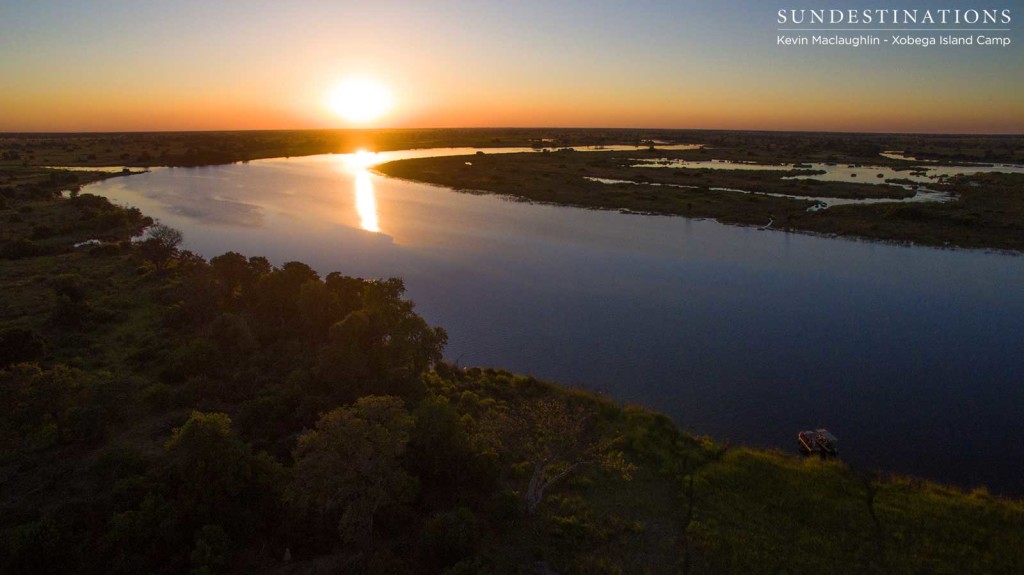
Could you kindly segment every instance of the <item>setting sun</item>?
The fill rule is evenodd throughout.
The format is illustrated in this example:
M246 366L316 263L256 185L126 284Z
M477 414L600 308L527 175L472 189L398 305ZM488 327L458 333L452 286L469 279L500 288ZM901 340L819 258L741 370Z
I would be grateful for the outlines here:
M377 120L389 112L392 108L394 103L392 95L388 88L376 80L365 78L358 78L344 81L332 90L327 97L328 106L335 113L347 121L357 124L363 124Z

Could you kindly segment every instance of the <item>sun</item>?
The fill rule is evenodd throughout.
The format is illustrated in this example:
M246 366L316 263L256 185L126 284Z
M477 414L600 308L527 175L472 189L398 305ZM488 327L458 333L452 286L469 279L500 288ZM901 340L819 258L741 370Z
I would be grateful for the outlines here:
M355 124L364 124L377 120L385 115L392 109L394 102L391 92L385 85L373 79L367 78L353 78L340 83L328 94L327 103L330 109L344 119Z

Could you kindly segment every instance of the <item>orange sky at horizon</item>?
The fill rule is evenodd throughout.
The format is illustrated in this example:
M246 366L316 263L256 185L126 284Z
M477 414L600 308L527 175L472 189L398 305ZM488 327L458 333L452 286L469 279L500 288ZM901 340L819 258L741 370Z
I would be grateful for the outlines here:
M212 6L190 0L176 6L149 6L133 11L134 3L109 0L107 10L56 6L42 1L13 9L0 24L0 75L8 80L0 95L0 132L168 131L277 129L485 127L579 127L1024 134L1024 81L1012 48L986 52L794 50L773 48L774 23L767 13L737 11L756 3L734 0L731 10L660 2L646 13L576 2L555 6L529 0L515 6L483 1L470 6L446 2L426 6L384 1L370 8L357 3L301 2L293 6L258 6L229 1ZM352 77L371 78L389 87L395 100L394 110L371 123L350 123L329 108L326 96L340 83Z

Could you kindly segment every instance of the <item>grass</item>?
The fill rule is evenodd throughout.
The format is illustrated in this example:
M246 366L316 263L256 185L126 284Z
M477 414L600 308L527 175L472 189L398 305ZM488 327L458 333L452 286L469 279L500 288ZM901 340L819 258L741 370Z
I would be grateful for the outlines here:
M506 564L529 564L542 561L559 573L715 574L720 573L1014 573L1024 559L1024 501L990 496L984 489L969 492L913 478L855 472L842 463L746 447L729 447L677 432L663 417L643 409L610 405L607 400L584 395L604 407L607 434L621 438L619 444L636 467L630 479L592 467L553 489L533 520L489 543L491 556ZM581 393L491 370L471 370L459 386L482 396L512 402L521 394L541 393L580 398Z

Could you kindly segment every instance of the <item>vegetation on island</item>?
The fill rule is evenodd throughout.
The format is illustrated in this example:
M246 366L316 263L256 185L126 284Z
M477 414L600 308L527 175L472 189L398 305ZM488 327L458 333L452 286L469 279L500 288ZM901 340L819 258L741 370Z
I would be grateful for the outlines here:
M694 161L749 158L776 164L793 160L791 153L747 156L741 148L706 148L691 150L642 150L626 152L575 152L567 149L548 153L484 154L399 160L374 167L385 175L430 183L466 191L495 193L532 201L592 208L715 219L723 223L771 227L776 230L830 234L876 240L946 247L987 248L1024 251L1024 175L992 173L958 176L925 187L955 196L954 202L883 203L835 205L823 210L810 210L820 198L886 198L895 200L913 196L915 191L898 186L788 178L811 173L809 169L757 170L648 167L637 162L646 158ZM910 169L906 161L884 159L876 153L874 163Z
M999 136L720 131L709 130L556 128L448 128L432 129L296 130L260 131L113 133L16 133L0 134L0 166L196 166L231 163L265 158L353 152L362 149L379 151L418 148L463 147L514 147L553 148L624 145L646 148L668 144L698 144L713 148L720 159L768 164L778 163L839 162L878 165L899 165L905 163L878 156L883 151L899 151L923 161L1024 163L1024 143L1019 136Z
M648 410L500 370L459 367L442 360L446 333L419 318L399 279L369 280L319 272L298 261L274 265L263 257L228 253L206 260L182 248L180 234L96 196L75 192L78 185L104 175L16 167L0 170L0 565L1 573L190 573L194 574L467 573L1013 573L1024 563L1024 502L992 496L983 489L967 492L919 480L851 469L841 463L726 445L683 431L668 418Z

